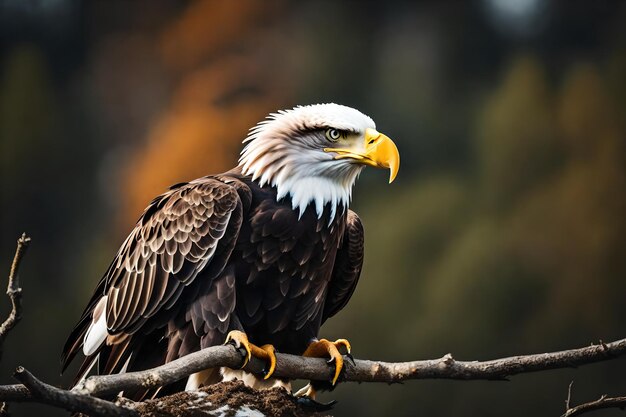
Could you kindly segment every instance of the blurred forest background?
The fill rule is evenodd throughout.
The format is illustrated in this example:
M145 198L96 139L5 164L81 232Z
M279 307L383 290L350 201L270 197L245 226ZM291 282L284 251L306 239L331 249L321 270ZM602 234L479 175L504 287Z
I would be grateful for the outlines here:
M25 318L8 339L0 369L0 382L8 384L13 368L20 363L48 382L67 385L68 378L59 376L59 355L64 341L112 257L148 201L171 184L234 167L246 131L269 112L296 105L331 101L353 106L372 116L401 149L402 165L397 181L388 187L385 173L367 169L356 188L354 206L366 227L366 264L360 284L349 306L322 329L323 336L350 338L356 357L393 361L434 358L450 352L458 359L483 359L569 348L626 337L626 3L615 1L488 0L460 2L152 1L0 0L0 272L7 274L17 238L24 230L34 238L22 269ZM412 381L403 385L343 384L322 400L337 399L336 416L561 415L569 381L574 380L573 403L594 399L601 394L626 395L626 364L623 359L582 368L518 376L507 382ZM15 415L34 415L41 407L14 404ZM2 316L9 310L9 301L1 296ZM623 415L609 411L597 415Z

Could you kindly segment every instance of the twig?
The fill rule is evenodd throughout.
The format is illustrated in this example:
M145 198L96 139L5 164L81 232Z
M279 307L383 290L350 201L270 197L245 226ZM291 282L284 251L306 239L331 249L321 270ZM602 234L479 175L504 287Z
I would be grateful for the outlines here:
M571 396L574 380L572 380L569 385L568 387L568 391L567 396L565 403L565 408L566 412L570 409L571 401Z
M7 289L7 294L12 302L12 309L7 319L4 321L0 327L0 359L2 355L2 348L7 335L16 325L21 320L22 312L22 289L20 288L18 270L22 259L30 242L30 238L24 232L17 242L16 252L14 256L10 271Z
M626 338L611 343L549 353L511 357L481 362L475 361L457 361L449 354L439 359L396 363L381 362L365 360L344 361L343 381L395 383L415 379L505 380L510 376L523 373L578 366L611 359L626 354ZM224 366L236 369L241 363L241 354L233 346L215 346L188 355L164 365L149 370L112 375L94 376L88 378L73 390L85 394L100 396L107 396L121 391L140 387L149 388L170 384L196 372L209 368ZM292 379L330 380L331 370L324 359L303 357L285 354L277 354L277 367L273 376ZM259 360L253 360L245 369L258 372L264 366Z
M4 342L8 334L17 324L21 320L22 314L22 290L19 284L19 277L18 272L21 261L31 240L24 232L21 237L17 240L17 247L10 270L7 287L7 294L11 301L12 307L11 311L5 321L0 326L0 359L2 358ZM0 405L0 415L8 415L8 406L3 401Z
M18 401L17 396L18 391L21 395L25 394L22 389L24 386L28 391L28 395L24 398L24 402L26 398L31 402L38 402L50 405L70 411L83 413L93 417L137 417L139 414L135 411L98 398L78 393L57 388L47 384L39 380L27 370L22 367L18 367L14 373L14 377L23 383L23 387L10 386L15 390L13 401Z
M567 411L560 417L570 417L597 410L609 408L617 408L624 409L626 406L626 397L610 397L603 395L597 400L579 405L571 408L568 406Z

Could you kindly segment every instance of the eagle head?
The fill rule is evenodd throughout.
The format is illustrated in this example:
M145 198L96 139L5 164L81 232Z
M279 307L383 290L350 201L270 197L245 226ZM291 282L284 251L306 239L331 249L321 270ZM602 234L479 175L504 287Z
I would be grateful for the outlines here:
M350 201L352 188L364 166L370 166L390 169L389 183L395 180L399 167L399 155L397 147L389 137L377 131L373 120L356 109L332 103L297 107L272 114L252 128L244 142L245 146L238 161L243 174L250 176L262 186L269 185L277 188L277 200L289 196L294 210L298 209L301 216L309 204L314 204L318 217L322 216L325 205L330 205L331 220L334 216L338 207L346 208Z

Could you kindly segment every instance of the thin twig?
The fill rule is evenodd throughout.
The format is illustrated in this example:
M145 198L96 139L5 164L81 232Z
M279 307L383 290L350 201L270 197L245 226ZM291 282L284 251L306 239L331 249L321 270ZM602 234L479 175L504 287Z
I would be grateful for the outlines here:
M570 409L571 401L571 396L574 380L572 380L569 385L568 387L568 391L567 396L565 403L565 408L566 412Z
M30 242L30 238L24 232L17 242L16 252L14 256L10 271L7 289L7 294L12 302L12 309L7 319L2 324L0 327L0 359L2 354L2 348L7 335L16 325L21 320L22 312L22 289L20 288L18 271L22 259Z
M17 324L21 320L22 314L22 290L19 284L19 267L22 259L27 249L31 239L24 232L21 237L17 240L17 246L9 274L7 289L7 294L11 301L12 306L11 311L5 321L0 326L0 359L2 358L4 342L8 334ZM8 415L8 406L4 401L0 405L0 415Z
M566 412L560 417L570 417L597 410L609 408L618 408L622 409L626 408L626 397L610 397L603 395L597 400L579 405L571 408L569 406Z
M93 417L136 417L140 415L135 411L98 398L78 393L57 388L43 382L38 379L28 371L22 367L18 367L13 376L20 381L29 391L31 402L38 402L50 405L70 411L83 413Z

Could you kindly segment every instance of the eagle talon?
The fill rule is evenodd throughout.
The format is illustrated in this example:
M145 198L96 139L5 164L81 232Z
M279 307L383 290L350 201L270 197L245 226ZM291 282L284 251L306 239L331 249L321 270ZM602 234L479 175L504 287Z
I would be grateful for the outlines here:
M255 356L259 357L265 360L266 366L269 361L269 370L263 369L264 380L269 379L274 372L276 367L276 357L275 353L276 351L273 345L267 344L260 347L254 347L260 351L255 351Z
M326 339L321 339L311 343L303 354L306 357L330 357L327 361L328 365L335 363L335 369L331 381L332 386L335 385L344 367L344 359L339 349L342 347L346 349L348 357L351 358L351 344L345 339L337 339L334 343Z
M259 347L249 342L247 335L240 331L234 330L229 332L224 343L225 345L231 343L238 349L243 347L246 351L243 364L240 368L244 368L248 363L252 356L254 356L262 360L267 364L269 361L269 370L263 370L264 380L267 380L274 373L276 365L276 360L275 349L272 345L268 344Z
M244 356L244 361L241 368L244 368L248 363L251 358L252 354L250 344L246 334L238 330L234 330L229 332L223 345L232 344L235 348L239 350L243 347L246 352Z
M354 358L352 354L348 352L345 356L348 358L353 366L356 366Z

